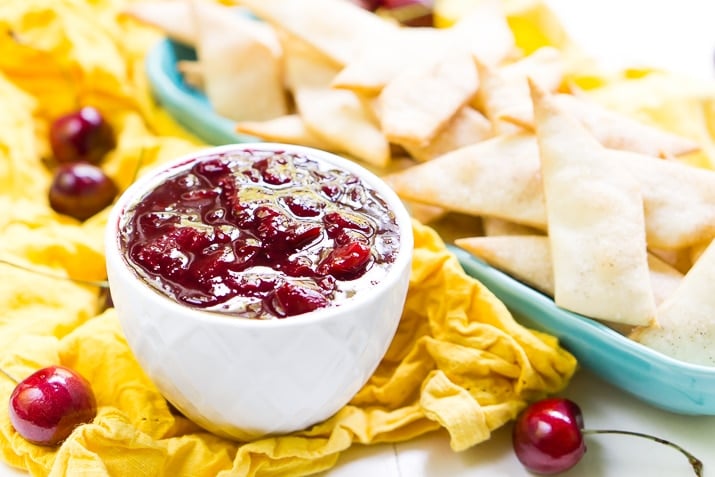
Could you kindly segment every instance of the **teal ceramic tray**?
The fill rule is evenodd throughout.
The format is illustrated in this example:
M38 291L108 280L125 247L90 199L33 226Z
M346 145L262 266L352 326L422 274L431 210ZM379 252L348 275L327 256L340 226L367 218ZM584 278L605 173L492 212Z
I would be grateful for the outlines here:
M235 132L235 122L215 114L205 95L185 83L176 66L178 60L196 60L196 53L192 48L164 38L148 54L146 60L146 70L153 94L158 103L164 108L186 129L205 142L212 145L220 145L245 142L256 142L256 138Z
M715 415L715 368L691 365L674 360L630 340L598 322L557 308L551 299L495 269L461 249L451 247L467 273L478 279L509 307L519 321L526 326L546 332L559 338L564 346L576 356L582 366L589 369L614 385L650 404L679 414ZM209 144L217 145L239 142L256 141L251 137L234 133L234 123L215 114L202 94L184 83L176 68L176 60L195 58L194 50L164 39L148 55L146 67L155 97L184 127Z
M594 320L564 310L556 306L553 300L481 261L462 249L451 247L467 273L476 278L492 291L513 313L519 322L529 327L543 331L558 337L563 345L577 357L581 366L587 368L618 387L657 407L681 414L715 415L715 368L690 364L675 360L635 342Z

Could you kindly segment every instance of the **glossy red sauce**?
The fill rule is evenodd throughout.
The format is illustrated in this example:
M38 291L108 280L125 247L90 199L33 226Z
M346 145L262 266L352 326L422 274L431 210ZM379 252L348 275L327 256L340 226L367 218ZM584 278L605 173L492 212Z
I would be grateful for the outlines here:
M399 245L398 225L392 212L377 192L352 173L301 155L260 151L238 151L210 156L171 171L158 185L128 210L122 223L120 241L127 260L140 276L156 289L183 304L246 318L281 318L339 304L360 291L379 282L396 258Z

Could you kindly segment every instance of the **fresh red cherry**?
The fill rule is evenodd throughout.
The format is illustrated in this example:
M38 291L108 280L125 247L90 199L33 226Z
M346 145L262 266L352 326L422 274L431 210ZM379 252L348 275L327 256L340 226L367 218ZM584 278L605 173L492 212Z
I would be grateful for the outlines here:
M583 417L579 406L570 400L555 398L550 398L535 403L520 414L515 423L513 431L513 446L517 457L524 466L532 472L542 474L552 474L564 471L574 466L587 451L581 430L583 423Z
M78 110L57 118L50 126L49 136L50 144L55 160L60 163L65 163L81 161L98 164L108 152L114 148L116 144L114 132L111 126L97 109L91 106L86 106Z
M10 397L9 414L11 424L20 435L28 441L40 445L53 446L63 442L78 425L91 422L96 415L97 409L95 396L87 380L72 370L62 366L50 366L39 370L17 384Z
M50 206L57 212L82 220L87 219L111 204L118 192L116 185L99 167L88 163L79 162L60 165L56 170L49 191L49 198Z
M703 463L681 447L669 441L642 433L621 430L599 429L584 429L584 422L581 408L573 401L562 398L548 398L532 404L519 414L514 424L512 438L513 448L518 459L526 469L536 474L551 475L566 471L576 465L587 451L583 435L592 434L620 434L646 438L674 448L686 456L696 476L702 476Z

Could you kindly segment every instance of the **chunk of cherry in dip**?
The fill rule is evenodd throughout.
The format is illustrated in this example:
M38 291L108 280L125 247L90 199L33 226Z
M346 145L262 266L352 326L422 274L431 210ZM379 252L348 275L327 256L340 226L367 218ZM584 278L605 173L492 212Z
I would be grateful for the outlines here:
M396 258L400 241L395 216L379 193L353 173L300 154L249 150L223 153L199 159L169 171L150 191L129 207L120 224L120 245L130 266L154 289L185 305L245 318L269 319L293 316L340 304L367 288L377 285Z
M590 434L621 434L644 438L672 447L685 455L696 476L702 476L703 465L701 461L676 444L658 437L632 431L603 429L584 429L584 421L582 411L576 403L568 399L554 397L545 399L532 404L519 414L514 424L512 435L512 442L515 455L524 467L531 472L542 475L552 475L567 471L573 467L581 460L587 449L584 436Z

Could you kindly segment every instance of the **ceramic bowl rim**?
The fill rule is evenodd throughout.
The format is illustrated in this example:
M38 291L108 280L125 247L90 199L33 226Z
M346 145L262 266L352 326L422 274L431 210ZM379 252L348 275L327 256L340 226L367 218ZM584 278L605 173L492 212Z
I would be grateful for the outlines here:
M271 327L304 326L333 319L338 316L356 312L366 303L383 297L382 291L391 289L398 284L402 275L409 272L414 242L409 213L399 198L385 182L372 172L350 160L329 152L308 147L279 143L257 142L255 143L238 143L204 148L184 155L160 165L138 179L125 190L115 204L110 213L105 236L105 246L108 255L114 256L121 274L142 283L136 289L141 291L145 298L158 306L191 313L193 317L207 324L218 324L235 323L231 326L250 327ZM171 169L216 154L233 151L250 150L274 152L283 150L306 155L348 170L377 190L394 214L400 233L400 243L397 259L391 265L387 273L378 283L335 306L319 309L305 314L279 319L266 320L235 318L222 313L203 310L180 304L168 296L154 290L140 278L127 262L118 243L118 228L120 221L131 202L142 195Z

